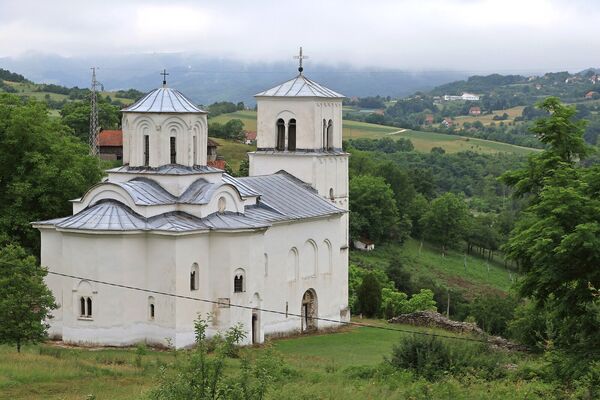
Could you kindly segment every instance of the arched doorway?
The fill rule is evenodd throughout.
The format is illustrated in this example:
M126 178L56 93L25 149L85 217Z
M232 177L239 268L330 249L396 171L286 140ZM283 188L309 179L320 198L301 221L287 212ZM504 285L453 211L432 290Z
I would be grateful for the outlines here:
M317 329L317 316L318 318L317 299L316 292L312 289L308 289L304 294L302 300L301 314L302 318L302 324L301 328L302 332L312 331Z

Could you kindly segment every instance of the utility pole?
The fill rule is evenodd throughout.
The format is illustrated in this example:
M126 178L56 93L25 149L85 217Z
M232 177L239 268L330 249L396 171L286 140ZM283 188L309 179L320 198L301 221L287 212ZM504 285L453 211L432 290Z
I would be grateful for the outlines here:
M90 113L89 140L90 154L93 156L98 156L98 144L99 124L98 120L97 97L97 88L99 84L96 79L96 71L97 67L91 67L92 73L92 79L90 101L91 110Z

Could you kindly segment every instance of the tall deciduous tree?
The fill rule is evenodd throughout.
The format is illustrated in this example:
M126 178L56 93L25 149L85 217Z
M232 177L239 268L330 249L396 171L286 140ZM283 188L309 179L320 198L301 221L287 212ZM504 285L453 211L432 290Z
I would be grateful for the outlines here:
M429 209L423 217L422 222L425 234L425 238L432 242L440 245L444 255L449 246L456 245L458 241L462 239L468 223L469 214L468 209L463 199L452 193L446 193L431 202Z
M39 233L31 228L29 222L69 215L71 206L68 200L79 197L93 184L100 180L102 173L98 160L88 155L89 150L86 145L69 133L69 129L58 120L50 118L44 104L31 100L26 102L14 95L0 94L0 242L14 242L34 251L39 247Z
M12 245L0 249L0 343L15 344L19 353L22 345L28 343L36 343L46 338L48 327L45 321L51 311L57 307L51 292L42 280L48 272L38 265L35 257L29 256L23 248Z
M351 235L355 238L365 237L374 241L382 241L396 236L398 227L398 213L393 191L383 178L365 175L363 176L355 176L350 181L350 197L352 200L350 203L350 227Z
M530 197L530 205L522 215L504 248L506 255L517 262L524 273L519 286L519 291L522 296L531 298L538 308L551 307L560 331L557 344L562 346L583 345L586 349L600 347L600 302L595 290L600 286L600 179L600 167L582 168L575 163L590 152L583 141L584 124L573 120L574 108L560 104L556 98L550 98L541 103L541 107L549 112L550 116L536 122L535 130L549 147L543 153L530 157L527 168L507 173L502 179L518 189L517 194Z

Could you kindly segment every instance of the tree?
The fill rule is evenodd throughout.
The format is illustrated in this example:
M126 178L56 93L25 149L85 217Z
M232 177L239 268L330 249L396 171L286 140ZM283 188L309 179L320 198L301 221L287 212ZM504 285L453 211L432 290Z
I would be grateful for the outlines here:
M398 291L410 293L412 291L411 276L409 272L405 270L400 261L396 259L392 260L386 269L386 273L389 278L394 284L394 286Z
M425 234L425 238L441 246L442 253L445 254L448 247L455 244L463 238L469 217L469 213L466 205L463 199L451 193L447 193L432 201L428 210L423 217L422 222Z
M351 235L356 238L365 237L374 241L383 241L393 237L397 234L398 213L392 190L382 177L365 176L355 176L350 181L350 197L352 200L350 204L350 227Z
M549 147L544 152L530 157L528 164L525 168L507 173L501 178L516 189L516 196L526 196L530 200L529 205L522 214L504 247L507 256L518 263L523 273L518 289L522 297L530 298L538 309L552 309L556 325L560 327L556 345L563 348L581 347L587 349L600 347L600 303L596 291L600 284L600 200L600 166L581 168L575 162L584 158L590 151L583 140L584 124L573 120L575 112L573 107L562 105L556 98L549 98L539 105L550 113L549 117L536 121L533 129Z
M39 233L29 225L33 221L68 215L72 212L69 200L80 196L92 185L98 182L103 175L97 158L91 157L87 146L69 133L69 129L58 120L50 118L45 105L34 100L25 101L14 95L0 94L0 242L10 242L17 243L31 250L35 254L39 244Z
M45 284L43 279L47 275L47 271L38 265L35 257L28 255L23 248L12 245L0 249L0 343L15 344L19 353L22 345L28 343L36 343L46 338L48 325L44 321L49 318L51 310L57 308L52 293Z
M75 101L67 103L60 112L61 117L64 124L72 129L75 135L87 144L89 133L89 123L91 108L88 100L83 101ZM99 124L102 129L117 129L120 125L121 117L119 108L111 104L106 100L99 98L98 105L98 114Z
M376 316L379 312L382 299L382 288L376 276L371 272L364 275L362 282L357 291L357 299L360 312L364 314L368 317Z

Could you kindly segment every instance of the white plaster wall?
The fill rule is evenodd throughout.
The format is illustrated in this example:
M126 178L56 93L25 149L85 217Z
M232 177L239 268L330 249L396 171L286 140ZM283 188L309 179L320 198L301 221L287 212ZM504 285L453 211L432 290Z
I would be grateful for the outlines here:
M313 154L288 152L266 151L249 152L250 167L250 176L269 175L284 170L310 185L317 190L320 195L326 198L330 199L330 189L333 188L334 200L339 207L348 210L348 153L317 153Z
M306 150L323 150L322 119L333 120L333 142L335 148L341 149L342 145L342 99L304 98L268 97L257 97L257 148L262 149L275 149L277 142L277 120L282 117L286 124L286 149L287 147L287 125L290 118L296 118L296 148Z
M207 150L206 146L208 135L206 114L188 113L175 114L161 113L146 113L124 112L122 121L123 133L123 163L132 166L144 166L144 135L148 135L150 146L149 167L155 167L170 164L170 137L176 137L176 163L187 166L200 165L206 165L207 157ZM194 138L196 142L196 152L194 152Z

